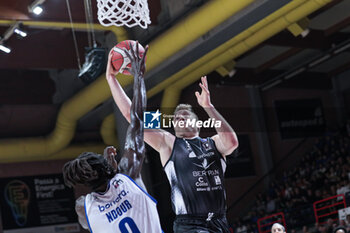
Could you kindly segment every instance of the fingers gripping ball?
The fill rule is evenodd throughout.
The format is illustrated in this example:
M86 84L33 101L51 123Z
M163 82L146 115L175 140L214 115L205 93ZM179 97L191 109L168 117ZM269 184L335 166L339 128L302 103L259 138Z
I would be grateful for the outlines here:
M131 63L129 58L124 50L125 49L130 50L130 46L129 45L133 46L133 49L136 53L136 41L132 40L126 40L117 44L113 49L112 57L111 61L114 68L120 73L127 75L131 75L129 71L128 72L128 68L131 68ZM145 52L145 50L141 44L140 43L138 47L139 55L142 58Z

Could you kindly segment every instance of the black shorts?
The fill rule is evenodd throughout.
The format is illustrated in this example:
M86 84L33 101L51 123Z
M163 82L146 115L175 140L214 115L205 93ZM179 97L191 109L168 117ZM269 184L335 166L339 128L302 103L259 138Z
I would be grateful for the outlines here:
M174 233L182 233L186 232L187 233L230 233L229 228L226 217L225 215L215 216L213 216L210 220L205 216L182 215L177 215L173 226Z

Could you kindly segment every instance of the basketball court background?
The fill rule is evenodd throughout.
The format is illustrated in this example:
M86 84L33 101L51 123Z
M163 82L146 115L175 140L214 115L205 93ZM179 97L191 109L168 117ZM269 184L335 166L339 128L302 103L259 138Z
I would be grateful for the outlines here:
M181 102L186 102L198 107L194 94L198 89L197 82L201 75L207 75L213 103L225 117L232 127L249 141L253 172L228 178L226 182L228 213L228 221L238 216L251 201L255 194L264 189L268 179L257 183L263 176L273 170L272 176L279 174L293 165L300 155L309 150L316 138L324 130L340 128L349 117L350 69L350 0L299 0L248 0L233 1L229 0L148 0L152 23L147 30L137 27L131 28L101 27L96 19L96 2L92 0L93 19L94 25L86 25L84 2L71 0L70 4L80 62L85 61L85 49L89 44L88 32L93 27L98 45L108 50L119 41L127 39L139 40L142 45L150 44L147 63L146 85L148 92L148 107L166 112ZM0 37L4 37L8 29L17 21L21 22L20 28L28 33L24 39L15 33L2 43L11 49L11 53L0 52L0 177L4 179L27 176L60 174L63 163L84 151L102 152L106 145L122 145L127 124L114 105L106 82L103 76L88 84L78 78L79 69L66 1L60 0L42 2L44 12L38 16L28 12L28 6L34 2L30 0L1 0L0 5ZM291 103L303 101L311 108L320 108L325 123L316 129L316 134L285 135L278 110ZM156 153L149 148L143 177L150 193L159 201L159 212L164 230L170 233L173 216L170 205L169 188ZM293 122L285 125L299 132L300 121L309 123L320 115L316 112L314 116L304 115L292 116L284 121ZM126 86L133 80L127 77L121 77L122 84ZM204 120L207 116L201 109L194 108ZM202 136L211 136L214 132L203 132ZM85 192L81 189L76 195Z

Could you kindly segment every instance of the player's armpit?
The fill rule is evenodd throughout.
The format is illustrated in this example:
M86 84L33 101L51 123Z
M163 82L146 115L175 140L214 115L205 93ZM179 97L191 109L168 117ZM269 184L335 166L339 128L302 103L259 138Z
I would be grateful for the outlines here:
M85 214L85 209L84 205L85 201L85 196L80 196L76 201L75 206L75 210L78 216L78 220L81 226L85 229L89 229L87 221Z
M172 134L162 129L145 129L144 134L144 138L145 142L158 152L160 153L161 160L163 167L165 164L169 159L170 158L173 147L176 137Z
M166 146L168 147L172 147L175 139L175 136L172 134L162 129L145 129L144 134L144 139L146 142L148 144L154 149L159 152L160 151L162 147Z

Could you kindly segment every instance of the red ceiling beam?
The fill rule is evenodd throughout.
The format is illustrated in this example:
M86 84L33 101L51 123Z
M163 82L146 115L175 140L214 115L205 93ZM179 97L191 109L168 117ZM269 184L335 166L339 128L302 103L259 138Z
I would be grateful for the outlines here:
M325 30L325 35L328 36L333 34L337 32L342 30L344 28L350 25L350 16L348 17L340 22L339 22L336 24Z
M328 4L315 12L313 12L313 13L309 15L310 20L311 19L315 17L328 10L334 6L340 3L341 2L346 1L344 0L334 0Z
M298 53L304 49L301 48L292 48L283 53L270 60L256 68L255 69L255 73L261 73L261 72L270 68L281 62L286 59Z
M329 77L333 77L346 71L350 69L350 62L343 64L332 70L328 73L328 75Z

